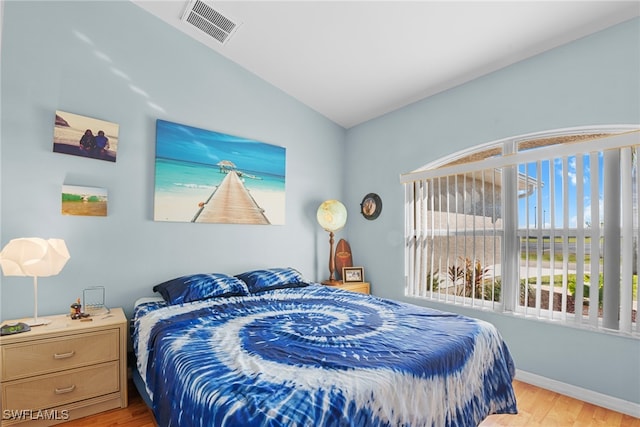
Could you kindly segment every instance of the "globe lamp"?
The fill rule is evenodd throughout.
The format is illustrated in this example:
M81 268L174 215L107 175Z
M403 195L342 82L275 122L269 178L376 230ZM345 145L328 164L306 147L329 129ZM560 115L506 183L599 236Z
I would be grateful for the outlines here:
M333 249L334 239L334 232L344 227L347 219L347 211L344 205L337 200L332 199L323 202L319 207L317 211L317 221L324 230L329 232L330 239L329 240L330 247L329 264L329 268L330 274L329 279L322 282L323 284L332 285L338 284L338 281L334 278L335 271L334 248Z

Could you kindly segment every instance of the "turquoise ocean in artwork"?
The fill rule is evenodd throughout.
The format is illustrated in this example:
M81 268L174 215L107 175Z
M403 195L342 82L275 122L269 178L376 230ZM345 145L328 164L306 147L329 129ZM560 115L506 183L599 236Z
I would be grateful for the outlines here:
M219 167L197 163L169 159L157 158L155 166L156 170L156 179L155 186L156 192L172 194L178 194L188 192L198 192L211 193L223 180L226 174L221 172ZM258 171L237 169L242 173L245 185L249 190L285 192L285 181L284 176L277 176Z

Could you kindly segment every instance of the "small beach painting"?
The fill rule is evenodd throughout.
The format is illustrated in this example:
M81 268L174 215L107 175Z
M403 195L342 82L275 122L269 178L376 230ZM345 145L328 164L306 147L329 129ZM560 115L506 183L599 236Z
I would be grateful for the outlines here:
M238 224L258 224L281 225L285 224L285 186L286 148L254 140L157 119L156 126L155 189L154 196L154 221L163 221Z
M115 123L83 116L63 111L56 111L54 128L53 147L54 152L79 156L114 162L116 161L118 144L119 125Z
M90 216L107 216L107 212L108 194L107 189L95 187L78 186L70 185L62 185L62 215Z

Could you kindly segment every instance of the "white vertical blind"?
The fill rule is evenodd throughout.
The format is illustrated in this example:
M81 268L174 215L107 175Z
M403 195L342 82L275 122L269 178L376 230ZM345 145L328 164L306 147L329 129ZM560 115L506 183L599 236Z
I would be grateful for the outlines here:
M635 146L632 155L633 153L633 162L634 166L633 171L635 174L635 186L632 197L634 201L635 217L635 222L634 226L636 229L634 234L635 238L635 244L634 251L636 258L636 275L640 275L640 253L639 255L640 247L640 172L638 162L639 149ZM636 289L635 299L631 301L633 306L634 304L637 312L639 299L638 297L638 290ZM635 333L640 335L640 321L635 321ZM640 286L639 282L636 286Z
M501 288L503 308L506 311L514 311L518 301L519 291L517 284L519 283L519 256L518 237L517 233L511 232L505 232L502 236L502 246L501 261L502 280L503 286ZM501 167L502 177L501 184L502 218L504 230L510 230L515 231L518 226L517 202L518 186L517 162ZM517 151L517 146L515 142L508 142L503 145L503 151L505 155L518 158Z
M555 251L556 247L555 234L555 228L556 224L555 217L555 211L556 203L545 203L545 207L549 207L542 212L544 213L548 211L549 215L549 225L547 228L546 215L543 215L545 234L544 238L548 238L549 264L548 276L549 278L549 286L547 291L548 295L548 304L545 308L548 310L547 314L552 320L554 316L555 279L556 275L555 260ZM556 176L556 159L547 160L548 168L548 179L549 201L554 201L563 196L561 191L557 198L556 196L555 178ZM544 255L543 260L538 262L544 265Z
M620 181L620 150L606 150L604 154L603 200L604 210L603 218L604 232L603 267L604 284L602 305L603 309L603 327L615 330L619 328L620 290L619 281L621 270L620 259L622 258L621 249L621 217L620 206L621 202Z
M562 179L563 185L562 194L563 206L562 210L563 214L562 221L562 267L561 316L562 320L566 322L567 306L568 279L569 271L569 265L570 261L569 254L569 233L570 235L569 202L570 197L569 194L569 164L568 157L564 156L562 159L563 171ZM575 307L579 307L579 305L575 305ZM576 310L577 312L581 310Z
M591 210L590 237L591 248L590 271L589 310L589 321L592 327L598 327L599 307L601 303L599 289L600 265L601 250L600 249L601 236L600 213L599 204L591 202ZM591 176L590 187L591 201L599 200L599 190L598 186L594 184L600 181L599 164L599 153L595 152L590 152L590 168ZM596 293L596 286L598 290Z
M577 155L575 159L576 163L576 174L575 178L576 186L576 194L574 202L577 207L576 212L576 259L575 266L576 270L575 293L575 301L576 307L583 306L584 302L584 281L585 263L577 260L585 260L585 236L584 229L585 223L584 219L585 215L584 192L584 155ZM580 324L583 318L583 310L575 310L575 323Z
M542 261L543 257L544 243L542 230L544 226L544 212L542 194L542 162L538 161L536 164L537 190L537 205L536 212L537 216L536 239L537 244L536 247L537 251L536 256L536 289L535 298L536 316L541 317L542 280Z
M625 147L620 150L620 187L621 193L623 196L621 202L622 223L621 246L620 250L621 258L621 276L619 292L620 296L619 308L620 330L631 332L632 306L633 254L633 208L632 185L632 168L631 147ZM627 294L629 298L625 297Z

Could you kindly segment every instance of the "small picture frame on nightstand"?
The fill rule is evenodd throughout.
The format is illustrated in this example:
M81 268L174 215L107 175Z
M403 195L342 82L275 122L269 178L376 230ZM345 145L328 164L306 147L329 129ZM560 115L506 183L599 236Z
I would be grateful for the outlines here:
M94 286L83 289L83 301L84 313L93 316L108 314L110 313L110 309L106 306L105 301L105 288L102 286Z
M342 274L343 282L347 283L360 282L364 282L364 267L343 267Z

